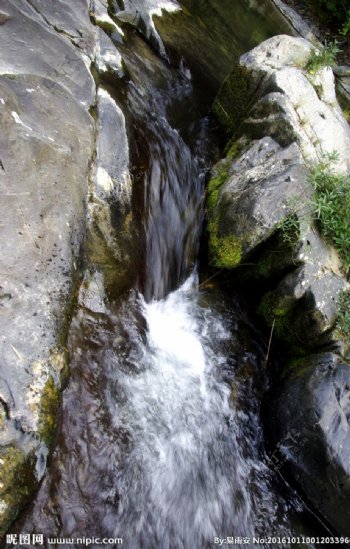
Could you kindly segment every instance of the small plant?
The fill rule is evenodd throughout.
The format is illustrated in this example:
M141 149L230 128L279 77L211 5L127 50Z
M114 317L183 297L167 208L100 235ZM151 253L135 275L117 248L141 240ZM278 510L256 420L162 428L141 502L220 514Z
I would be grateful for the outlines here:
M296 211L291 213L281 221L279 222L278 227L281 233L282 240L287 244L292 244L296 241L300 234L300 227L298 217Z
M350 38L350 10L348 10L346 18L340 31L341 34L345 37Z
M315 218L319 223L321 230L324 235L335 248L338 252L343 262L345 271L348 272L350 268L350 223L349 219L350 203L350 182L349 177L334 173L333 165L337 161L339 157L338 153L334 152L325 155L324 160L311 171L310 179L315 189L315 193L312 202Z
M336 326L341 335L346 341L350 341L350 290L343 290L340 295L338 301L338 308L336 322Z
M338 46L338 42L336 40L332 42L325 42L324 49L320 50L315 48L312 49L310 58L308 63L307 68L310 74L314 74L322 68L327 66L331 67L335 65L337 56L341 51Z

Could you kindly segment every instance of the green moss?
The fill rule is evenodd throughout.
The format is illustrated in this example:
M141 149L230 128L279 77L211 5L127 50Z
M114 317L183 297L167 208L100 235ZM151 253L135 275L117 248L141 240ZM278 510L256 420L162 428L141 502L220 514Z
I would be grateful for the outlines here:
M232 164L233 159L243 150L244 142L240 140L232 142L227 152L227 157L218 163L212 170L212 176L208 184L207 191L207 201L209 220L208 226L209 236L209 250L210 260L213 266L220 268L231 269L237 266L240 262L242 258L242 244L239 238L232 234L220 235L218 213L216 209L221 188L229 176L229 169Z
M225 80L214 102L212 109L220 124L225 130L228 135L236 134L240 125L245 118L253 101L253 95L251 89L251 79L246 68L236 65L230 74Z
M218 199L219 192L222 186L228 177L228 170L227 163L223 162L221 165L221 163L216 166L216 170L213 175L208 184L207 190L208 194L207 204L210 213L213 213L217 203Z
M218 221L215 216L214 219L210 221L208 226L209 230L209 251L211 263L215 266L219 268L231 269L237 266L240 262L242 258L242 246L240 240L233 235L227 235L219 236Z
M336 337L340 339L344 344L346 354L350 348L350 290L343 290L340 294L338 300L338 305L336 317L336 326L335 333Z
M59 408L61 397L59 388L55 384L54 379L50 376L44 388L41 398L38 427L38 431L41 438L50 449L52 445L53 437L57 423L57 413Z
M281 373L282 379L286 378L290 380L296 379L303 376L307 373L310 368L310 362L308 359L308 355L303 348L299 353L295 353L300 355L297 358L293 358L291 361L287 362Z
M35 456L34 451L27 455L13 444L0 449L0 502L2 502L0 516L0 538L4 536L8 528L17 515L19 510L28 500L33 491L35 490L38 484L34 474L35 466Z
M259 261L257 265L256 270L258 274L259 275L264 278L268 278L273 270L274 264L273 258L272 254L267 254L263 259Z
M278 335L283 338L289 332L290 324L289 326L290 314L294 306L294 302L288 302L288 300L283 300L276 296L274 292L268 292L263 297L258 308L258 313L265 321L271 327L274 321L275 325L275 329Z
M225 148L225 152L227 159L232 163L234 159L235 159L239 156L250 146L251 142L245 135L237 139L233 136L228 142Z

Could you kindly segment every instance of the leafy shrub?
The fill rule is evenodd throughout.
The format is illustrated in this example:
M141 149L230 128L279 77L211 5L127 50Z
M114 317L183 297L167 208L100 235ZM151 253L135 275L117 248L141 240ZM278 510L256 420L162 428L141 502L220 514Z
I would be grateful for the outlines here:
M317 0L316 2L323 11L327 13L331 21L335 21L335 24L340 24L344 22L346 18L347 13L350 8L350 0Z
M341 31L340 31L342 35L346 37L350 37L350 8L347 13L347 15L345 21L342 26Z
M345 272L350 272L350 220L349 216L350 206L350 180L348 176L334 173L334 165L340 156L336 151L324 155L324 160L312 169L310 176L310 180L314 188L314 196L303 204L290 204L290 214L279 223L278 227L284 242L292 245L299 237L300 221L311 217L318 225L325 238L332 244L339 254L342 261Z
M326 155L324 161L314 168L311 173L311 181L315 189L313 204L315 218L319 223L321 230L324 235L340 254L346 273L350 268L350 222L349 218L350 204L350 180L347 176L334 173L334 164L338 157L337 153L334 152Z
M311 56L308 63L307 68L311 73L315 73L322 68L328 66L333 67L336 63L336 59L341 50L338 46L338 41L328 42L326 41L323 49L321 50L313 48L311 52Z
M278 225L278 229L280 230L283 242L287 244L292 244L299 238L300 234L300 230L299 221L297 213L297 208L295 207L288 216L283 219Z

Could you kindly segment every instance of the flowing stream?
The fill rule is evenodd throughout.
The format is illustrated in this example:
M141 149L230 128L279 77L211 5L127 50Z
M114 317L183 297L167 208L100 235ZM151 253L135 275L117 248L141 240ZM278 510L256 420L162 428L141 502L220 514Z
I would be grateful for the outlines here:
M17 524L18 531L42 533L47 536L76 539L80 537L123 538L123 546L132 549L195 549L213 547L215 537L286 535L308 534L313 531L311 515L297 495L283 481L266 457L260 415L260 402L265 386L263 367L266 345L246 317L244 305L238 297L229 296L215 283L200 284L196 261L203 221L204 184L207 171L218 152L210 121L205 115L208 100L196 89L184 56L175 68L160 58L137 33L130 31L125 44L119 46L130 76L122 91L110 89L125 112L131 143L133 164L138 167L134 182L144 215L145 255L136 287L125 297L110 302L104 294L102 273L95 271L88 291L81 290L78 309L72 323L69 341L71 378L64 395L56 448L49 469L34 503L25 511ZM62 542L60 546L80 546Z

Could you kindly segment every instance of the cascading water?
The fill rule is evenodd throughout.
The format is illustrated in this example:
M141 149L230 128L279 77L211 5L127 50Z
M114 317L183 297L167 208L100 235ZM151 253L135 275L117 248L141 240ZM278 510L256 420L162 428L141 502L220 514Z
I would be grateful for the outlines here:
M152 52L137 35L130 35L128 44L120 46L129 74L129 80L121 102L136 143L134 154L142 169L138 179L144 190L145 274L128 298L109 304L100 291L100 297L81 291L79 308L72 323L69 345L71 357L71 378L64 395L57 445L50 467L35 501L17 524L18 531L42 533L50 538L121 537L128 548L196 549L214 546L214 537L288 535L307 532L304 506L270 466L264 452L259 414L259 399L263 376L261 368L265 354L254 330L242 317L239 302L226 299L215 285L200 287L194 268L203 216L203 187L209 144L208 122L199 115L194 103L192 87L182 63L180 70L172 69ZM101 275L96 273L91 288L104 287ZM62 547L76 544L62 541Z

